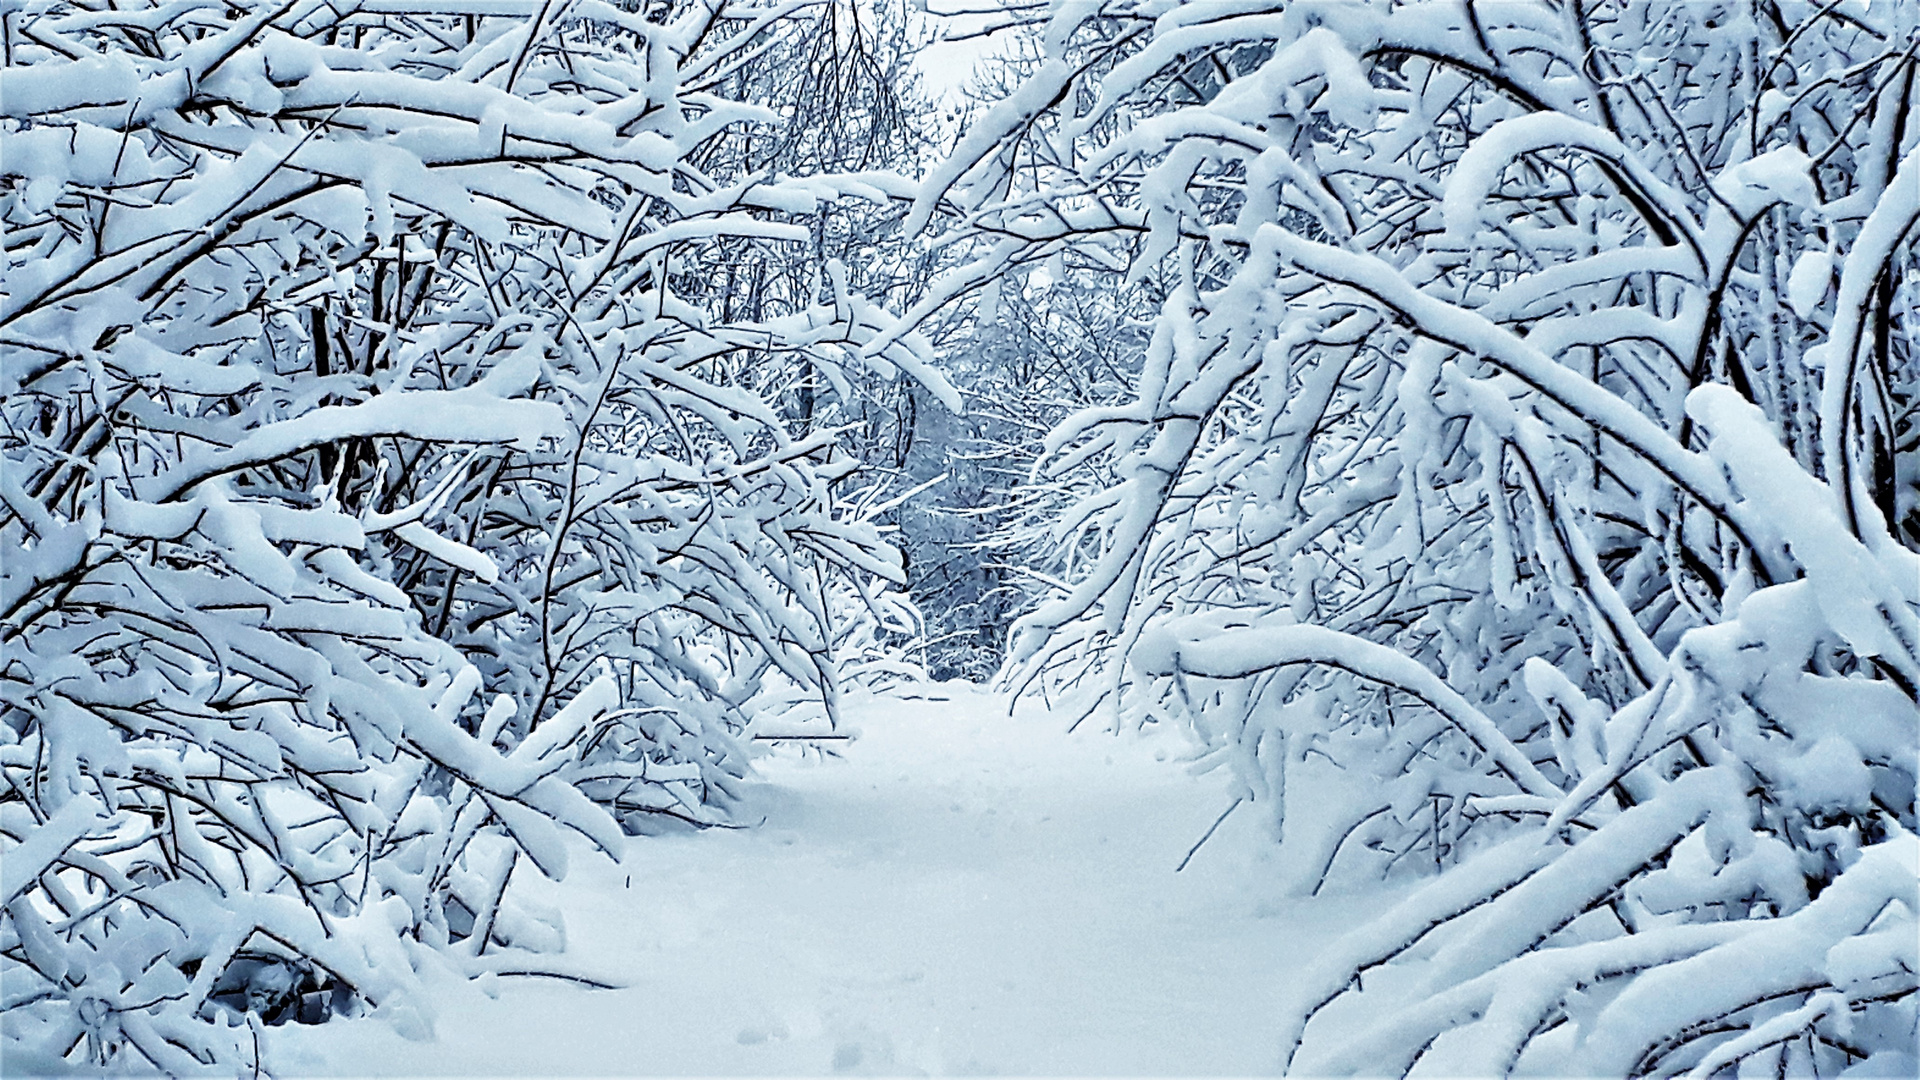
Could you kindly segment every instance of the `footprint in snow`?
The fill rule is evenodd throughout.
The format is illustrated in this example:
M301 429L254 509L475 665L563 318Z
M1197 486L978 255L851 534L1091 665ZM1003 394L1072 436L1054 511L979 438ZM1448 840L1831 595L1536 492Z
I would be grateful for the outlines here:
M756 1045L765 1043L773 1039L784 1039L790 1033L785 1025L776 1022L768 1025L755 1024L742 1028L735 1038L740 1045Z

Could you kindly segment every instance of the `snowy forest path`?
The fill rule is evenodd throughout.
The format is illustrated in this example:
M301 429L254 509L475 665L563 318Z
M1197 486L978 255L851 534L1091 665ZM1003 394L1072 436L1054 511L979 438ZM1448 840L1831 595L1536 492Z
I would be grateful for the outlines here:
M1353 910L1345 903L1274 898L1270 841L1253 812L1231 814L1182 872L1179 862L1230 802L1225 775L1190 776L1178 732L1115 736L1024 706L1010 716L1004 699L951 683L912 698L868 698L849 703L848 728L857 734L836 758L784 749L761 761L753 829L636 839L620 866L581 850L563 884L526 879L515 888L565 914L568 965L621 985L617 991L592 991L550 980L510 979L447 987L432 1043L408 1043L376 1019L275 1034L280 1066L288 1071L436 1075L813 1075L1070 1074L1243 1075L1274 1070L1273 1018L1289 976Z

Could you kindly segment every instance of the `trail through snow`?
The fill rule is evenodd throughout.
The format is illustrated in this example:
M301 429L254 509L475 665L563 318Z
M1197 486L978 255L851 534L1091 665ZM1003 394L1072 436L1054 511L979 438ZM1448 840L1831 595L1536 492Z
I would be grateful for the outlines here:
M1024 706L1010 717L1003 699L950 683L918 699L866 698L849 704L848 719L859 737L827 760L789 747L762 761L755 810L766 822L747 830L635 839L621 865L580 850L564 883L547 883L523 863L514 887L564 912L570 963L621 986L602 992L544 979L490 977L444 987L430 1041L410 1041L376 1017L270 1030L268 1062L281 1074L436 1075L1242 1075L1275 1071L1274 1013L1290 977L1337 930L1383 900L1277 898L1270 837L1246 808L1229 817L1181 873L1174 868L1230 802L1225 775L1192 776L1178 732L1111 735Z

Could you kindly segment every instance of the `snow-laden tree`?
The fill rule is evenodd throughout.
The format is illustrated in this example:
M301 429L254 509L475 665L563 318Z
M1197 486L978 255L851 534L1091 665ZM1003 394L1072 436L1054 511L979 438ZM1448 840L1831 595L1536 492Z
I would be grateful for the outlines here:
M1920 330L1919 7L1854 0L1542 0L1526 3L1109 0L1009 8L1044 38L1048 59L965 136L921 192L918 222L949 212L994 245L994 259L949 276L927 304L1069 250L1122 259L1165 290L1131 403L1082 411L1049 435L1038 484L1101 460L1116 482L1091 486L1054 527L1064 581L1015 628L1008 676L1132 723L1178 718L1269 812L1299 889L1396 873L1434 877L1306 970L1280 1031L1287 1065L1313 1075L1344 1073L1836 1074L1857 1061L1910 1073L1916 1062L1916 754L1920 749Z
M926 35L922 21L903 4L836 0L816 8L772 40L754 64L732 68L722 86L727 97L766 103L781 119L758 128L740 127L714 151L747 171L800 174L920 173L937 158L945 128L932 120L936 106L922 94L917 55ZM923 648L916 639L915 655L942 677L955 672L954 654L971 651L951 630L982 618L967 577L982 557L956 544L971 529L947 509L972 507L979 495L950 458L972 424L953 413L939 392L858 364L753 365L754 388L799 431L834 429L867 469L845 497L866 505L904 555L905 593L929 620ZM750 319L766 319L812 304L822 268L840 262L850 288L893 310L919 301L941 269L965 258L965 245L932 246L901 229L910 201L840 200L805 218L809 240L772 252L712 243L683 259L676 283L685 296L712 295L710 306ZM921 331L946 358L942 369L952 377L955 349L969 326L970 306L956 303L920 325ZM985 678L997 662L997 649L971 670ZM899 644L923 636L895 635Z
M564 874L571 830L607 851L652 819L723 820L746 763L741 741L755 718L830 713L848 662L869 660L884 627L910 628L898 557L834 486L859 467L828 431L798 429L759 393L775 368L904 370L950 400L917 338L888 337L893 321L827 266L786 310L750 316L720 306L725 290L687 288L683 261L711 248L778 253L810 241L806 217L832 198L888 199L886 177L791 179L724 150L745 130L778 131L781 115L725 91L772 43L819 30L809 4L516 2L295 0L266 5L44 3L6 8L0 90L0 208L7 256L0 302L0 743L5 1057L9 1068L52 1069L62 1057L187 1073L257 1065L257 1024L373 1005L421 1030L432 1021L421 972L540 971L562 930L506 890L517 865Z
M1114 269L1062 258L1047 266L1014 273L972 303L953 303L933 315L942 326L943 371L957 384L967 405L962 418L931 410L922 415L907 466L911 478L945 477L926 497L901 507L902 541L916 600L924 615L928 674L990 681L1001 663L1008 629L1017 613L1048 590L1068 553L1048 539L1054 519L1082 486L1112 479L1098 459L1043 484L1024 483L1049 430L1083 408L1131 399L1131 360L1146 339L1147 289L1124 284Z
M897 510L911 593L925 618L925 667L932 677L990 680L1000 665L1009 626L1017 612L1052 583L1058 551L1044 539L1061 499L1071 499L1076 483L1100 481L1071 473L1041 485L1022 485L1050 429L1077 410L1131 398L1131 358L1145 340L1155 283L1125 283L1126 258L1099 251L1066 250L1006 272L998 237L988 230L940 235L915 269L927 275L918 289L892 294L901 310L917 304L916 323L942 354L942 372L955 383L966 404L964 416L925 406L911 408L903 458L907 482L933 486ZM952 108L960 132L1012 90L1042 61L1036 38L1020 36L1006 40L990 59L981 60ZM955 281L984 285L975 293L955 292ZM1102 463L1092 460L1084 468L1098 473Z

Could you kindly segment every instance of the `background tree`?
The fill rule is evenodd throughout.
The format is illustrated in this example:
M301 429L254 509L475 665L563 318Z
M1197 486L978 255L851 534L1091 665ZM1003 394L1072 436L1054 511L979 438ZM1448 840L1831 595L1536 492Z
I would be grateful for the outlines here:
M942 353L944 370L967 402L964 417L921 409L906 474L916 484L944 477L925 494L898 508L904 552L909 556L909 589L924 613L926 668L932 676L989 680L1001 664L1012 619L1063 574L1074 547L1053 541L1055 522L1078 490L1104 488L1112 479L1096 458L1039 482L1032 474L1051 430L1067 416L1091 406L1116 404L1132 395L1134 357L1145 340L1158 281L1126 282L1129 253L1086 247L1058 251L1047 257L1007 260L1009 238L947 206L940 213L945 230L930 243L939 260L926 269L942 272L911 296L911 318ZM998 37L991 57L978 61L953 110L962 135L1043 61L1038 36L1017 31Z

